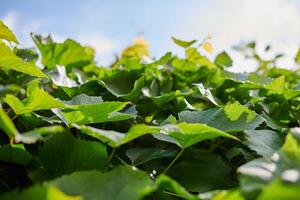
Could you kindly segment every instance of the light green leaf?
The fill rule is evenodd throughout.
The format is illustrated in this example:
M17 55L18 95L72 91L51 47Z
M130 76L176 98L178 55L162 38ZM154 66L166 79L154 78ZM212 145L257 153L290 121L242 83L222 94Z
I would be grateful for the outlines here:
M252 111L247 111L244 107L236 106L236 112L233 112L233 110L227 110L227 115L224 110L225 109L220 108L216 108L199 111L184 111L179 114L179 122L198 123L205 123L211 126L226 132L237 132L247 130L253 130L259 126L264 120L262 117L254 113L254 117L251 122L250 120L253 116ZM241 114L242 111L238 109L240 108L246 110ZM226 108L233 108L234 106L230 106ZM231 120L236 119L235 122ZM229 115L231 118L230 120Z
M176 141L181 148L186 148L204 140L212 139L215 138L220 137L224 137L237 140L237 138L222 131L218 129L209 126L205 124L195 123L186 123L185 122L175 125L167 125L163 126L162 133L176 140Z
M8 41L11 41L17 44L19 44L19 43L16 37L10 29L6 26L2 20L0 20L0 39L4 39Z
M84 133L101 141L108 144L109 145L114 148L115 148L123 144L125 144L133 140L146 134L157 133L160 131L160 127L150 126L143 124L136 124L138 125L133 125L128 131L126 134L115 131L105 130L82 125L80 126L76 125L72 125L75 127L79 129Z
M38 128L36 128L30 131L25 132L21 134L16 135L15 140L16 143L32 144L38 142L36 141L41 141L45 139L44 137L50 135L59 133L63 133L65 131L64 127L63 127L59 125L53 125L55 126L50 126Z
M53 42L50 37L46 38L42 38L41 36L35 35L31 35L34 41L42 56L42 64L49 68L53 68L57 65L62 65L68 68L73 66L80 67L90 64L93 60L94 56L94 52L91 48L82 46L78 43L70 39L65 40L63 43L59 43Z
M200 200L200 198L198 198L190 193L183 187L181 185L171 178L163 174L162 174L155 180L155 184L158 189L157 189L158 191L157 192L159 193L157 199L161 199L160 195L164 195L169 197L175 194L182 199L191 200Z
M49 77L41 71L38 67L33 64L25 62L20 58L15 55L5 44L0 42L0 56L1 54L0 61L0 69L11 70L12 70L28 74L32 76L47 78Z
M201 55L199 51L195 48L191 48L193 47L186 49L186 56L187 60L200 66L205 66L210 69L211 69L218 67L205 56Z
M247 122L250 122L255 118L256 114L254 111L252 111L245 106L241 105L240 103L236 101L236 102L228 104L224 107L225 114L226 114L228 118L232 121L235 121L239 119L243 113L246 113L247 117Z
M76 123L81 125L86 124L100 123L104 122L115 121L120 121L128 119L134 118L135 116L129 114L118 112L119 111L123 109L128 103L129 102L120 102L114 101L116 102L106 102L94 104L85 104L72 106L68 109L65 109L62 111L60 113L68 124L71 124Z
M219 192L215 195L213 197L211 200L245 200L242 196L239 190L237 189L233 189L229 190L223 190ZM200 197L202 196L200 195L199 195Z
M6 95L4 99L4 102L8 104L14 111L17 114L21 114L28 113L39 110L49 110L53 108L64 108L65 104L61 102L61 101L54 98L49 94L41 88L39 88L38 83L39 82L35 81L28 86L27 91L28 97L25 101L21 101L16 97L10 94Z
M56 187L49 185L45 186L47 185L42 186L40 185L36 185L29 188L27 188L21 191L17 190L0 195L1 200L12 200L10 199L19 200L84 200L79 196L71 196L67 195L62 192Z
M270 94L276 93L277 94L283 94L287 91L285 80L285 76L281 76L275 79L271 82L266 85L265 88L270 90Z
M197 40L185 41L177 39L174 37L172 37L173 42L179 46L186 48L192 45L196 42L197 42Z
M1 108L0 111L0 126L10 139L14 138L15 136L19 134L18 131L15 126L11 119L7 116L6 112Z
M284 183L284 182L279 180L275 180L269 185L264 188L262 192L257 199L260 200L298 200L300 196L300 184L298 183L294 184L288 183Z

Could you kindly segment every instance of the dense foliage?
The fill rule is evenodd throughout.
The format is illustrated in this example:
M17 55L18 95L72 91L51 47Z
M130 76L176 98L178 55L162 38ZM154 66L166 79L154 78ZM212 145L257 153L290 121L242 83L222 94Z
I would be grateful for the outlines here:
M276 56L270 60L265 60L256 53L254 42L237 48L249 58L257 60L259 67L255 73L232 73L227 70L233 63L227 52L220 52L212 62L201 51L211 52L212 48L207 37L203 42L193 41L183 41L173 38L174 43L185 50L185 58L181 58L169 52L159 59L150 60L146 41L138 38L133 45L125 49L110 67L98 67L94 60L94 50L69 39L62 43L57 43L50 38L31 34L37 49L21 49L17 47L18 40L5 24L0 21L0 91L1 99L0 120L0 199L31 199L64 200L68 199L103 200L163 200L188 199L239 200L248 199L297 200L300 196L300 90L300 72L276 68L276 61L281 55ZM300 53L297 54L295 64L300 61Z

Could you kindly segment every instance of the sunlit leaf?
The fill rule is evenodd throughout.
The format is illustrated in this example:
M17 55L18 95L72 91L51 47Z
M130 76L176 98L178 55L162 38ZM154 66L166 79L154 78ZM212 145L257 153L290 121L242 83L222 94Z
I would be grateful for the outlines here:
M4 39L8 41L11 41L17 44L19 44L19 42L16 37L10 29L6 26L2 20L0 20L0 39Z
M20 58L15 55L9 48L9 47L5 45L6 44L0 42L0 55L1 53L0 62L0 69L8 70L12 70L20 72L33 76L47 78L49 77L45 74L36 66L34 64L28 63L24 61Z

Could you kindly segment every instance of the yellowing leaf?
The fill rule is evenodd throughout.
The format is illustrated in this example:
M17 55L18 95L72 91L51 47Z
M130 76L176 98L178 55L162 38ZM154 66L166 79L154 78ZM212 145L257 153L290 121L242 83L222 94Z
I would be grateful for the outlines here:
M136 38L134 41L134 44L130 46L123 50L122 54L122 58L131 58L129 57L143 58L145 56L149 56L150 52L149 54L148 42L144 39L140 38Z
M143 38L138 37L134 39L134 43L135 45L148 46L149 44L149 42Z
M213 49L213 47L211 43L207 42L206 42L202 44L202 47L206 52L211 53L212 53Z

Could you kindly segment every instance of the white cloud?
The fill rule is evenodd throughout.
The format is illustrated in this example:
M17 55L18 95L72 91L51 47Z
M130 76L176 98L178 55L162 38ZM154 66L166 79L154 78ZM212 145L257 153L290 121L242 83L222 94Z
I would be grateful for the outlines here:
M5 23L10 29L14 30L16 29L16 25L17 17L18 17L16 12L14 11L10 11L12 12L9 12L2 18Z
M97 34L93 33L93 34L86 35L88 34L79 35L78 37L74 38L81 43L81 44L90 46L95 49L96 53L95 57L98 62L99 60L99 63L106 65L113 61L113 56L114 52L116 52L118 46L116 41L110 38L104 36L103 34L99 33Z
M49 26L53 23L53 19L50 18L46 19L25 19L22 13L15 11L10 11L5 14L2 18L5 23L16 35L19 40L22 47L28 47L35 46L29 34L32 32L38 34L47 35L50 33L54 41L62 42L69 37L59 34L55 32L47 32ZM113 61L114 52L116 52L118 42L110 38L105 36L101 33L95 32L91 34L77 33L72 33L73 37L72 38L84 45L90 46L94 48L96 52L96 60L103 64L108 64Z
M287 54L287 58L283 59L278 64L288 68L293 67L292 57L294 56L300 43L300 14L296 2L289 0L214 0L199 10L195 9L189 12L190 13L184 20L185 23L182 35L186 34L190 34L195 37L203 36L208 33L212 33L213 37L213 43L216 51L220 51L223 49L227 49L242 40L256 40L261 48L266 44L272 44L275 51L280 51ZM244 59L239 55L233 51L229 50L235 62L234 71L249 71L254 70L253 63L244 62Z

